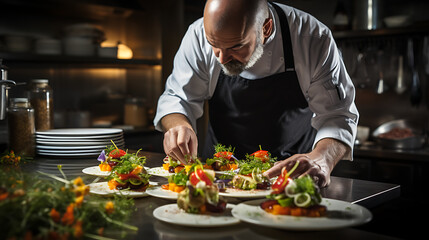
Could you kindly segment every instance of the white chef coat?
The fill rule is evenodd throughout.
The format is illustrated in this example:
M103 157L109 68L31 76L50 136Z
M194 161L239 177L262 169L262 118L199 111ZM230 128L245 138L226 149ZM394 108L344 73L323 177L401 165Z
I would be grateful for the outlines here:
M278 4L284 11L288 19L290 29L295 68L301 89L313 113L311 124L317 131L313 147L320 140L324 138L333 138L341 141L349 146L351 150L346 159L352 159L353 149L359 115L354 102L355 96L355 90L329 28L309 14L289 6ZM217 61L212 49L206 39L202 17L189 26L174 60L173 72L167 79L164 93L159 98L154 124L157 130L162 131L160 120L166 115L173 113L180 113L186 115L196 132L196 120L202 116L204 101L210 99L215 90L221 67ZM269 3L269 7L274 23L274 30L264 45L264 53L254 66L242 72L240 76L251 80L261 78L285 71L282 36L280 30L279 18Z

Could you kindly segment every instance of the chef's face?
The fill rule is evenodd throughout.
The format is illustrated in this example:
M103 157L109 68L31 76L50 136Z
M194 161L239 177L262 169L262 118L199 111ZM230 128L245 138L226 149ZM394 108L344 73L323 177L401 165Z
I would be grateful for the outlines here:
M221 65L225 73L226 74L231 76L240 74L243 71L253 66L262 55L263 53L262 37L261 32L253 28L242 34L235 32L228 33L228 31L222 31L221 33L207 34L207 39L212 48L217 60Z

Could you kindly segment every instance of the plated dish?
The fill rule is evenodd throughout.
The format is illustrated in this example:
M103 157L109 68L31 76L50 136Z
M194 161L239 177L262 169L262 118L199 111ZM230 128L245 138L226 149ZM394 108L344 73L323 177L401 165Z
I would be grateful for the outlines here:
M168 190L162 189L162 187L160 186L154 186L156 187L151 187L147 189L146 188L146 193L147 193L151 196L165 199L174 200L178 198L178 194L179 193Z
M226 187L225 192L219 192L219 194L220 196L237 198L243 198L247 199L254 198L264 198L271 193L271 190L260 190L256 189L252 190L244 190L231 188L227 188Z
M216 227L227 226L237 224L241 221L231 215L231 210L236 206L232 204L226 204L226 209L223 213L211 214L199 214L187 213L183 210L178 207L176 203L170 204L161 206L155 209L153 213L154 217L159 220L165 222L178 225L192 227Z
M360 225L369 222L372 218L371 212L367 209L359 205L337 200L324 198L321 203L327 207L327 215L324 217L300 217L285 215L275 215L268 213L261 208L260 204L267 200L263 199L253 200L238 204L232 211L233 216L242 221L266 227L290 230L309 231L331 230Z
M107 182L96 182L98 183L93 183L89 184L90 189L90 193L97 195L106 196L111 196L116 195L129 197L133 198L137 198L149 196L147 192L143 191L127 190L128 189L120 190L115 189L111 190ZM154 184L155 185L157 183L150 182L150 185Z
M147 170L148 174L156 176L166 177L167 178L175 173L171 173L163 168L164 167L153 167L155 168L150 168Z
M109 176L111 172L109 171L101 171L99 166L91 166L93 167L88 167L83 169L82 172L89 175L101 177L105 177Z

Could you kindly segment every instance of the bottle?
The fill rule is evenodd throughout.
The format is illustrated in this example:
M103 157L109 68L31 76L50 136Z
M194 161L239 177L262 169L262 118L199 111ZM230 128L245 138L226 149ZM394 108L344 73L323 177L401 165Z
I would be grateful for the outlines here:
M126 125L130 125L136 127L146 127L148 123L147 110L146 111L145 101L143 98L139 98L133 97L131 98L127 98L125 103L124 110L124 124Z
M8 121L9 143L9 149L14 151L18 155L29 157L34 157L35 153L35 124L34 109L32 108L28 98L12 98L8 110Z
M29 85L28 95L30 102L34 109L35 115L35 123L36 131L40 131L52 129L54 127L53 106L53 93L52 89L49 85L48 79L32 79Z

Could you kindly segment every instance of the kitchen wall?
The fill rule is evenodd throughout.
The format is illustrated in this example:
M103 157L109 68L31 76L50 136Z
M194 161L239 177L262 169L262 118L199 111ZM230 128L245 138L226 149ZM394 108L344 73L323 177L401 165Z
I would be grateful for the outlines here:
M78 118L72 125L79 124L79 116L86 118L90 113L90 124L99 123L117 125L122 125L125 100L130 97L144 98L150 116L163 89L162 72L162 60L169 62L168 58L163 59L162 36L162 26L163 6L168 3L181 1L164 0L155 2L142 0L124 1L96 1L92 0L66 1L45 0L41 1L19 0L13 1L1 0L0 4L2 11L0 18L0 58L4 59L2 63L9 67L9 78L20 83L28 83L30 79L41 78L49 79L50 84L54 91L54 108L56 115L56 127L70 127L70 122L65 123L64 118L71 115L63 115L69 113ZM64 42L68 26L83 23L97 26L102 30L104 37L103 46L115 46L119 42L129 47L133 53L133 59L99 58L96 53L86 56L69 56ZM41 38L50 38L62 41L61 53L53 55L39 54L36 48L36 42ZM9 97L21 97L25 96L26 85L21 85L10 89ZM28 46L14 48L12 44L8 39L11 35L26 39ZM2 120L0 124L1 135L0 142L6 142L6 121ZM170 15L169 21L174 22Z

